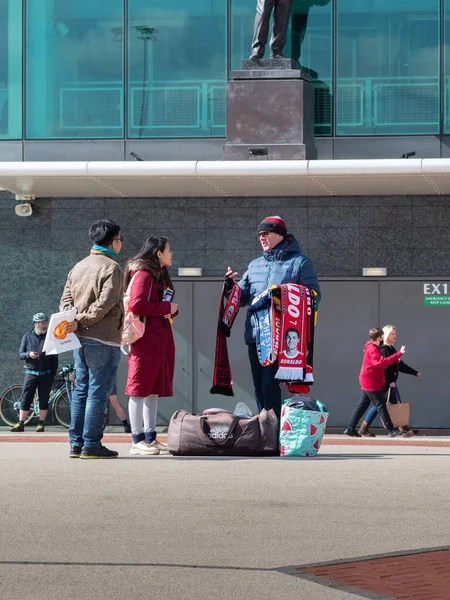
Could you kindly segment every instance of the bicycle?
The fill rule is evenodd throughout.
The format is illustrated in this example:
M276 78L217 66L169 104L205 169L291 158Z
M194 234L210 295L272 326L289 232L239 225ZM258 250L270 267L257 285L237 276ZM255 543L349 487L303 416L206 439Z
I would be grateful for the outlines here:
M70 426L71 410L70 410L75 379L73 366L68 364L58 373L58 377L62 377L64 381L60 387L51 391L49 401L49 411L53 411L54 416L58 423L67 428ZM20 404L22 393L22 385L13 385L6 389L3 393L0 399L0 416L7 425L13 426L18 422L19 418ZM39 416L39 404L38 395L36 391L30 408L30 412L24 423L30 422L32 418Z

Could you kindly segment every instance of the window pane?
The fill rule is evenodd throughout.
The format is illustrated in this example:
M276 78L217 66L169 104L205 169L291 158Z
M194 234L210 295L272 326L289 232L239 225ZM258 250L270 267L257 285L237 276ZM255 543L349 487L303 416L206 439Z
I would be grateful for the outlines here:
M439 0L337 0L338 13L337 18L337 135L380 135L439 134Z
M291 20L288 36L288 40L284 51L285 55L299 60L300 66L312 76L316 92L315 97L315 135L332 135L332 0L293 0L291 14ZM242 58L248 58L251 52L251 46L256 8L256 0L232 0L232 70L240 70ZM269 58L269 43L267 44L265 57Z
M17 0L0 0L0 139L20 139L22 134L22 32L22 3Z
M27 0L27 83L26 132L27 138L120 138L124 136L123 81L123 0Z
M173 138L220 137L225 136L226 37L227 27L226 12L227 0L129 0L128 64L128 131L129 137Z
M445 15L445 19L444 23L445 27L444 32L444 75L445 73L444 82L444 105L445 109L444 120L444 133L450 133L450 0L445 0L444 5Z

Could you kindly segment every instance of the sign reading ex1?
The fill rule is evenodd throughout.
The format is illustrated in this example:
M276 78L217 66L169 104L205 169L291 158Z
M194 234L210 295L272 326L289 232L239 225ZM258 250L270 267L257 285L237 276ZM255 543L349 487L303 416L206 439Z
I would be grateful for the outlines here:
M450 295L448 295L449 283L424 283L423 286L424 302L424 306L450 306Z

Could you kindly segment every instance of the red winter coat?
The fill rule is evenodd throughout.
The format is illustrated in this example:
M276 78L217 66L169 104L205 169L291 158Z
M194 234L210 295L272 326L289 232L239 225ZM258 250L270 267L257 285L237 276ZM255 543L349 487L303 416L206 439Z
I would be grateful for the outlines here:
M129 306L130 311L137 315L146 317L145 331L143 337L132 345L128 358L128 375L125 393L130 396L143 397L153 394L163 397L173 396L173 380L175 360L175 348L171 324L164 316L170 314L170 303L161 301L165 286L163 281L156 281L150 272L145 270L145 262L143 270L136 268L137 273L132 285ZM136 267L142 267L142 260ZM147 300L150 292L149 302Z
M364 356L359 378L361 388L366 391L379 391L383 389L385 385L385 376L384 369L393 364L401 358L402 353L398 352L388 357L384 358L381 353L379 346L372 341L368 341L364 348Z

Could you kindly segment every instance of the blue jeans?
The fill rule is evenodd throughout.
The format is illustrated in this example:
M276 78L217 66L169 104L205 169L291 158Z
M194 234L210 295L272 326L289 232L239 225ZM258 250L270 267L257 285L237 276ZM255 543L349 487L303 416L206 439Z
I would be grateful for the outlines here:
M364 420L368 423L369 427L372 424L377 415L377 409L373 406L368 411ZM390 388L390 393L389 402L392 404L396 404L400 398L397 386L392 388Z
M108 396L111 392L115 380L120 358L120 348L104 344L93 339L80 338L81 348L74 350L74 361L76 381L71 407L71 422L69 430L70 445L89 448L100 448L103 435L103 425Z
M267 410L273 409L278 419L280 419L281 407L281 394L280 383L275 379L275 375L278 369L278 361L271 365L263 367L260 363L258 358L256 344L248 344L248 350L254 387L254 392L259 412L264 408Z

